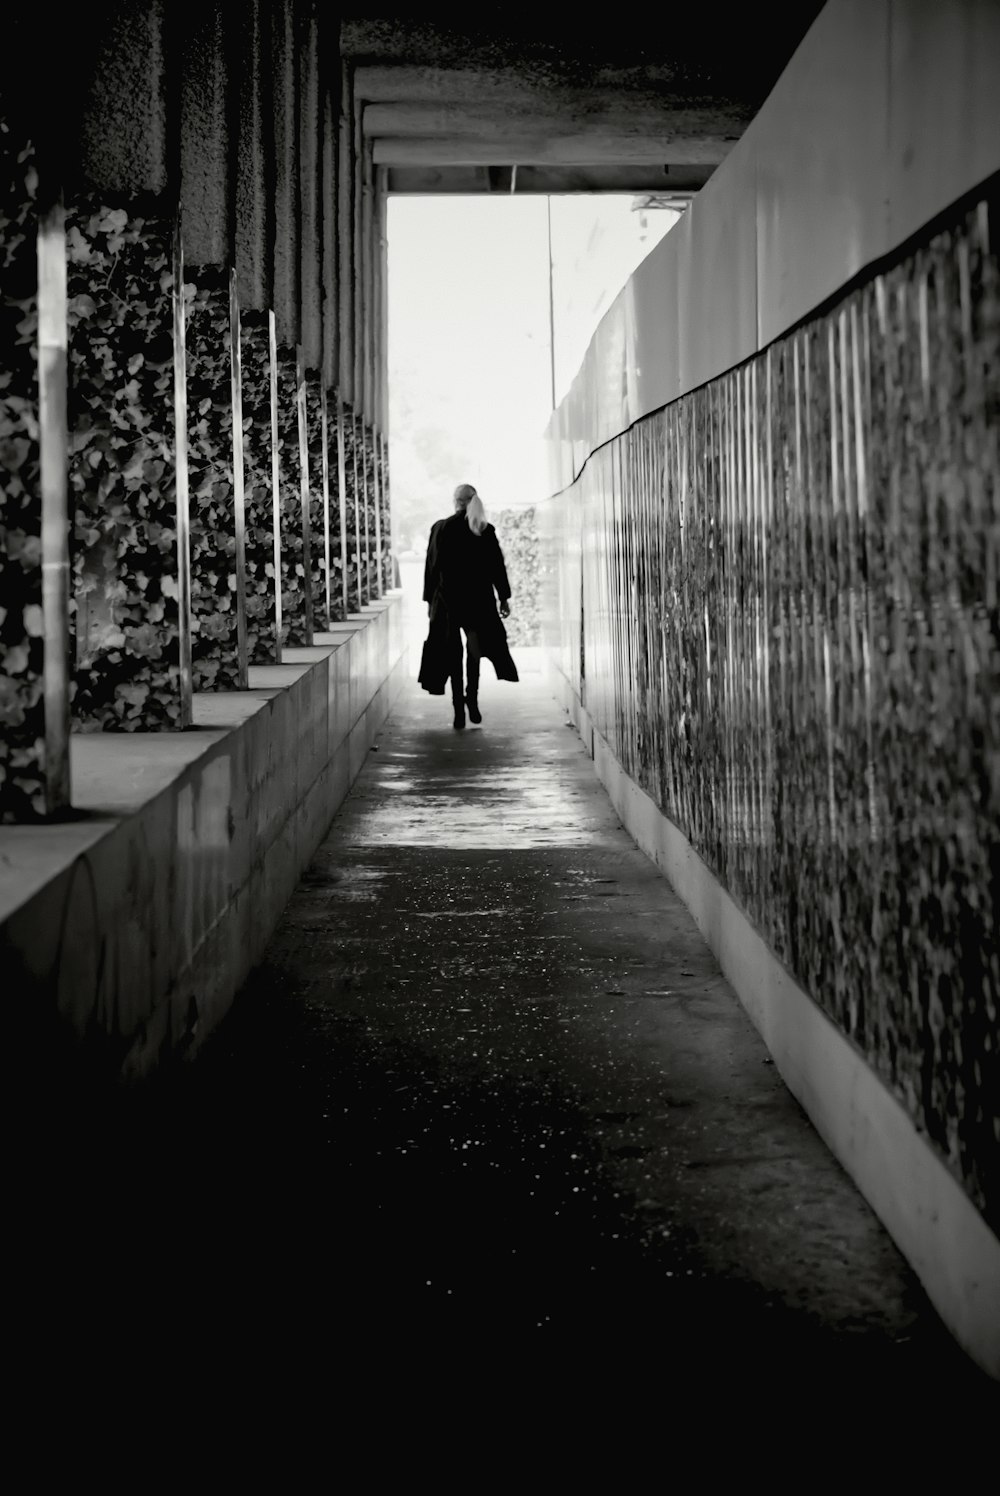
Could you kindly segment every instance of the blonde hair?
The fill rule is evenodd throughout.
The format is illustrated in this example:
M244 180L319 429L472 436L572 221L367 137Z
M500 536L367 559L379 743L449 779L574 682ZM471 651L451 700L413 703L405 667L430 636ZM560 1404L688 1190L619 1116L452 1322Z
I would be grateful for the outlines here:
M486 527L486 519L484 507L482 501L474 487L468 484L461 484L455 489L454 498L456 506L464 511L470 528L474 534L480 535Z

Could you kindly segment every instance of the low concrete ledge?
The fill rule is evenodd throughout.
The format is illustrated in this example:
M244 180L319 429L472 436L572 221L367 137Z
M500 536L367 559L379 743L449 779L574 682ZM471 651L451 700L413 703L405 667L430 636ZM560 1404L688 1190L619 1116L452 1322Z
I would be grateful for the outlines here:
M72 741L73 800L79 817L63 825L0 827L0 952L7 1014L30 1064L44 1068L48 1046L84 1039L100 1070L132 1077L150 1072L168 1053L193 1052L223 1015L267 943L276 921L360 769L406 675L401 597L397 590L317 639L309 649L287 649L282 665L251 668L249 691L196 696L193 729L182 733L78 735Z
M941 1318L969 1355L990 1375L1000 1380L1000 1242L950 1171L868 1063L792 977L682 833L626 773L561 672L549 664L550 685L578 729L620 819L640 848L658 865L690 911L731 986L763 1038L785 1082L837 1159L851 1176L917 1274Z

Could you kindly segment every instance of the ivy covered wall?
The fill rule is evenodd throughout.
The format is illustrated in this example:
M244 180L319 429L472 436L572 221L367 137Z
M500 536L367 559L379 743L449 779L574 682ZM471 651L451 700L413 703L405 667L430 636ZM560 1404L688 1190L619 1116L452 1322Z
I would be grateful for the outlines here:
M194 690L235 690L240 688L238 649L235 512L234 508L229 286L227 272L211 267L185 272L190 527L192 666Z
M504 556L512 593L510 618L504 623L510 644L531 647L541 644L541 561L536 510L532 507L499 511L492 519Z
M71 601L56 642L71 651L74 731L174 732L190 721L191 693L240 689L239 600L244 590L247 655L251 667L275 662L282 643L301 643L384 591L384 564L374 553L376 485L372 455L379 438L375 372L385 359L378 318L380 197L357 167L358 140L342 127L339 21L298 0L249 5L238 20L220 0L205 0L197 21L181 29L159 0L136 0L129 6L97 7L80 23L81 45L59 54L63 114L54 130L41 91L10 79L0 142L0 821L46 816L43 563L37 379L37 141L46 163L46 200L66 201ZM245 569L238 577L233 452L229 287L234 272L241 300ZM174 348L174 247L179 237L184 253L185 363ZM308 556L304 547L296 349L304 362ZM278 348L278 437L272 442L269 315L275 318ZM278 467L278 561L275 565L272 463ZM184 433L175 430L175 371L186 412Z
M75 603L75 721L82 731L136 731L180 726L182 714L179 669L178 561L175 480L172 223L136 213L121 203L82 198L67 210L69 366L70 480L74 502L73 571Z
M46 812L45 792L40 484L37 403L37 271L35 210L37 174L31 143L0 119L0 334L5 354L0 376L0 819L27 820Z

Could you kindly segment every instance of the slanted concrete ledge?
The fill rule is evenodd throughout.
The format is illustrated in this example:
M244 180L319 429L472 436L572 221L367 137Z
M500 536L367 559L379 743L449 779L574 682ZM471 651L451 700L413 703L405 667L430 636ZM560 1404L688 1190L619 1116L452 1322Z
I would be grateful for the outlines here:
M287 649L282 666L251 668L249 691L196 696L194 730L181 733L79 735L72 742L73 799L80 818L64 825L0 827L0 955L8 1018L22 1043L37 1048L25 1061L44 1068L46 1046L73 1035L109 1074L146 1075L167 1055L194 1052L225 1012L261 953L289 897L356 777L404 679L406 661L400 592L396 590L323 636L310 649Z
M726 977L763 1038L784 1080L834 1155L846 1169L918 1275L938 1313L963 1348L990 1375L1000 1380L1000 1242L950 1171L866 1061L792 977L681 832L626 773L561 672L549 664L550 685L578 729L620 819L640 848L659 866L690 911Z

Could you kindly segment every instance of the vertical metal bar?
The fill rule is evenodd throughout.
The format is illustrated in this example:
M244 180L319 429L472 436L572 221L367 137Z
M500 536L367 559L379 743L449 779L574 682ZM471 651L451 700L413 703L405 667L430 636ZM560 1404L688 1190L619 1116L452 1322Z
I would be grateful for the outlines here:
M389 273L388 254L388 228L387 167L378 167L381 182L379 198L379 245L380 267L379 316L379 397L376 410L379 425L383 432L388 429L389 421L388 398L388 284Z
M324 385L321 394L322 469L322 479L324 543L325 613L326 625L328 629L332 623L331 604L331 542L330 519L330 486L329 477L327 392Z
M296 349L296 395L300 467L300 488L301 510L304 620L303 635L306 645L311 645L313 640L313 622L309 461L305 371L302 349L300 344Z
M386 588L395 588L396 580L392 556L391 491L389 476L389 461L388 440L384 433L379 434L382 481L382 489L385 514L384 539L386 551Z
M240 687L246 689L248 685L248 652L246 595L245 497L240 314L236 270L230 272L230 334L234 515L237 622L238 676Z
M381 502L381 487L379 469L379 434L373 427L372 440L372 457L375 516L375 542L377 562L375 570L376 596L380 599L385 590L385 582L382 545Z
M42 606L43 610L46 810L49 815L67 808L70 803L69 737L70 733L69 675L70 607L69 558L70 515L68 485L67 377L67 282L64 205L61 189L40 212L37 243L39 432L41 495Z
M357 577L357 590L356 609L360 610L363 605L362 592L361 555L361 522L360 515L361 507L358 497L358 430L364 425L355 412L352 412L352 427L354 438L352 445L352 462L354 473L354 491L355 549Z
M175 227L173 250L173 290L175 468L178 586L178 626L180 693L180 727L189 727L192 722L193 694L191 618L190 532L186 381L186 318L184 296L184 263L180 224Z
M280 463L279 456L277 350L275 313L271 309L268 313L271 432L272 501L273 558L275 606L274 627L275 662L282 663L282 600L281 553Z
M339 526L341 557L341 582L343 607L345 616L349 610L348 603L348 545L346 529L346 487L344 417L343 397L338 390L337 403L338 488Z
M364 605L371 601L371 572L370 497L368 482L369 472L369 444L367 427L363 415L360 421L362 447L362 477L364 500L364 553L365 557L364 578Z

